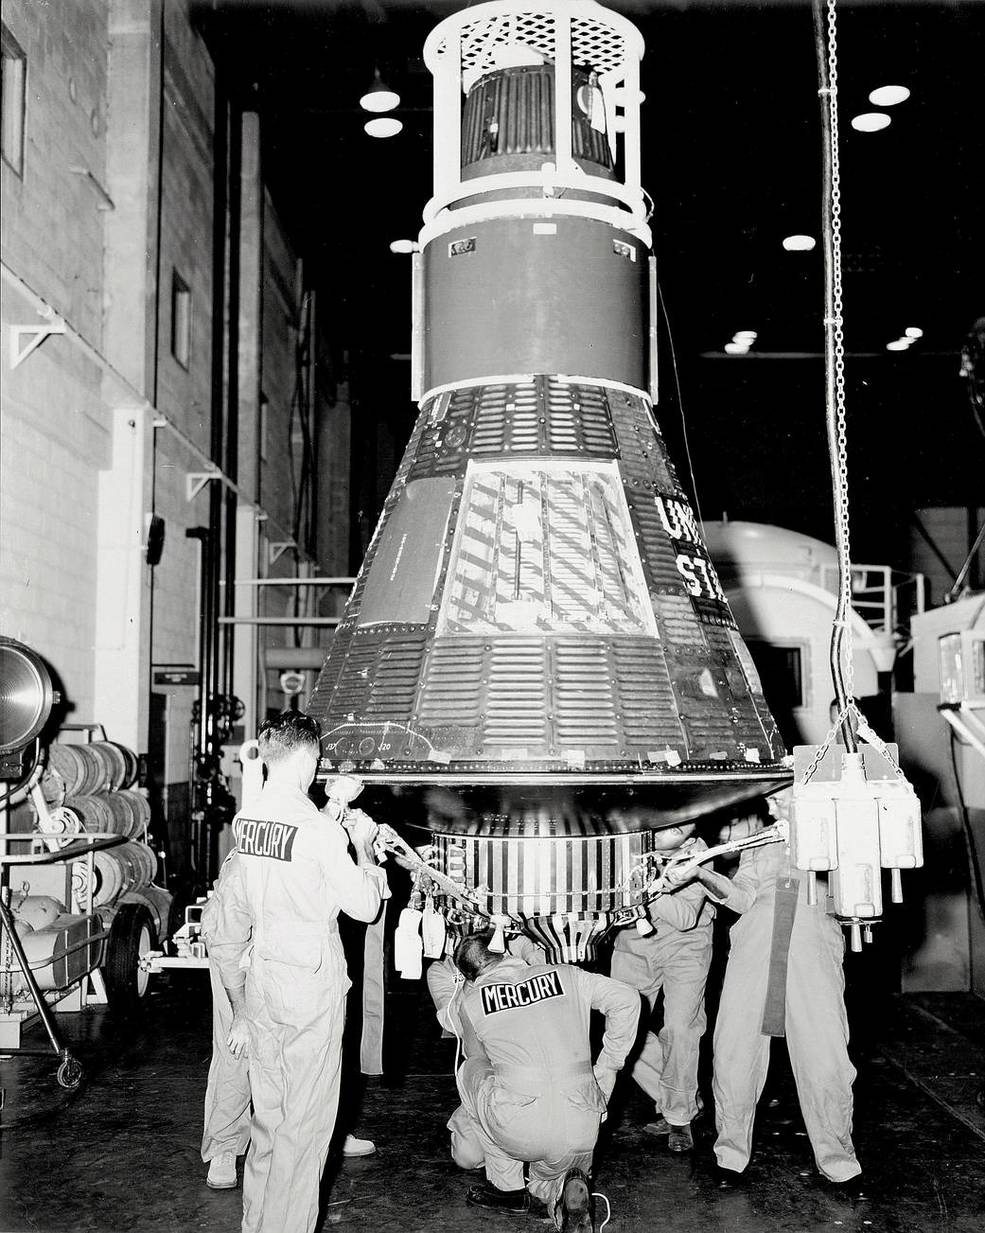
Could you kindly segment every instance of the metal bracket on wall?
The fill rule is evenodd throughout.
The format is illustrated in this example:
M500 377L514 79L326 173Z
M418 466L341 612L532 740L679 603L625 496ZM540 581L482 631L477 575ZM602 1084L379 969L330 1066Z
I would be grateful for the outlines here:
M88 167L76 165L71 165L68 170L73 174L83 178L93 189L99 198L96 208L101 211L115 211L115 203L105 188Z
M64 321L55 316L49 321L40 324L22 325L9 325L10 369L15 369L52 334L64 335L67 330ZM22 341L25 337L29 340L25 343Z
M291 539L286 541L272 542L268 543L268 561L271 565L277 562L284 553L290 549L296 549L297 545L295 540Z
M223 478L219 469L205 472L192 472L186 474L186 501L191 501L200 493L209 481Z

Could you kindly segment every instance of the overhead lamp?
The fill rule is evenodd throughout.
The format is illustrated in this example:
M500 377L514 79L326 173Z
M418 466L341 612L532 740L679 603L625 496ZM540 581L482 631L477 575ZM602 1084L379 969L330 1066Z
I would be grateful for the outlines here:
M415 241L408 239L399 239L391 241L389 247L391 252L395 254L410 254L419 251L419 245Z
M791 235L784 238L781 244L786 251L812 251L816 245L816 241L813 236L805 235Z
M872 112L858 114L851 119L851 125L857 132L875 132L884 129L890 125L892 117L882 112Z
M385 116L380 116L365 122L364 131L369 135L375 138L387 138L395 135L402 131L403 125L401 121L395 117Z
M750 345L755 342L758 336L756 331L750 330L737 331L733 336L732 341L735 343Z
M367 111L375 113L384 113L392 110L400 104L400 96L381 81L379 70L375 70L373 83L369 89L359 100L360 107Z
M872 90L867 98L874 105L880 107L894 106L907 100L910 96L910 91L908 87L897 85L886 85Z
M924 331L918 327L907 327L904 332L904 336L911 340L916 340L923 337Z
M905 351L910 347L911 340L905 337L897 339L886 344L886 349L890 351Z

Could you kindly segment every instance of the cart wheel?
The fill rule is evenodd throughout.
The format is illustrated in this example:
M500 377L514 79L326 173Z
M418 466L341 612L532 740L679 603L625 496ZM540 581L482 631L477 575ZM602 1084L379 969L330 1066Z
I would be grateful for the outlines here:
M154 947L155 932L151 916L146 907L138 903L122 903L113 918L103 972L111 1007L123 1013L131 1013L137 1010L148 989L151 974L140 967L140 959Z
M56 1075L58 1084L69 1090L75 1090L79 1085L83 1077L83 1067L79 1060L70 1055L65 1058L59 1067Z

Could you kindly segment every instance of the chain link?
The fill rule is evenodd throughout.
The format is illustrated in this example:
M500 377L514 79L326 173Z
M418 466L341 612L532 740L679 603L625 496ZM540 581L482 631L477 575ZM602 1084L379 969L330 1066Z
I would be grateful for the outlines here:
M830 208L832 239L832 296L833 318L831 324L835 380L835 413L837 446L834 470L836 478L834 495L837 545L839 557L842 608L846 615L840 646L840 654L849 707L854 710L854 672L853 635L848 615L851 611L851 570L848 489L845 357L843 315L842 238L838 80L837 0L827 0L827 19L828 41L827 56L829 92L826 97L831 127L831 189Z

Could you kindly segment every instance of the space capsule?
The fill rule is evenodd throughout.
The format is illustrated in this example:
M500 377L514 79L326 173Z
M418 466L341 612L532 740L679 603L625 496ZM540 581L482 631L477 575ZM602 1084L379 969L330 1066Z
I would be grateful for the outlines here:
M789 781L782 743L656 420L656 275L640 168L640 34L629 21L590 0L496 0L450 15L428 36L424 58L434 78L434 194L426 206L413 267L413 391L420 413L310 704L324 731L321 776L347 772L392 794L394 819L426 827L441 880L433 900L454 924L489 919L535 935L558 959L589 959L600 935L642 910L658 830L772 791Z

